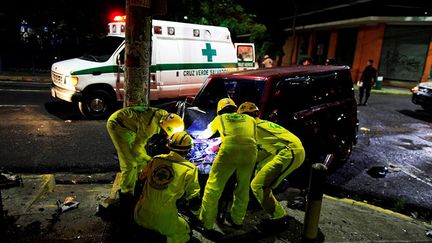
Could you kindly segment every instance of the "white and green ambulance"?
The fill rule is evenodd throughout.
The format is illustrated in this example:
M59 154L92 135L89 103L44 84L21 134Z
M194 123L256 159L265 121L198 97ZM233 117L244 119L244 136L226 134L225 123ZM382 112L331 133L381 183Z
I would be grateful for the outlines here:
M250 43L242 43L236 44L232 43L229 30L224 27L200 25L167 21L153 20L152 27L152 47L150 89L150 100L191 96L196 94L207 77L211 74L223 72L255 68L255 58L254 45ZM51 70L53 84L51 90L52 96L69 102L76 102L82 114L87 118L94 119L105 117L112 111L117 101L121 101L124 93L123 84L124 77L123 66L125 43L125 21L117 21L108 24L109 31L108 35L97 43L92 51L80 57L53 63Z

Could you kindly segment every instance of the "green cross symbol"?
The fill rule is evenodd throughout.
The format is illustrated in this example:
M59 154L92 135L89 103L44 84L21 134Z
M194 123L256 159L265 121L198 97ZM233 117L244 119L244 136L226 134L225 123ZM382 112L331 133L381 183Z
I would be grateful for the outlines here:
M212 57L217 55L215 49L211 49L211 45L210 43L206 43L206 48L204 49L202 49L202 54L203 56L207 56L207 61L212 63L213 59Z

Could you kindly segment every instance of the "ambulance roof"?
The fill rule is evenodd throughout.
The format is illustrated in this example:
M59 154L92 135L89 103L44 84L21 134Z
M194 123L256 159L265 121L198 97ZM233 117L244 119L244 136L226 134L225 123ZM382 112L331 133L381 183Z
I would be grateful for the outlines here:
M153 37L160 38L186 39L201 40L209 40L216 41L231 42L230 31L225 27L215 26L194 24L160 20L152 20L152 27L153 25L152 31ZM125 37L125 22L110 22L108 25L109 31L107 36L118 36Z

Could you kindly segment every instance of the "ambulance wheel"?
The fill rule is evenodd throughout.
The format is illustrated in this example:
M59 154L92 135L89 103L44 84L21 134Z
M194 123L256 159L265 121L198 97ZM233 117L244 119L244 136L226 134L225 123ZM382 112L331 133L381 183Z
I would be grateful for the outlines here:
M110 94L106 90L98 89L84 95L82 101L79 102L79 109L83 116L89 119L101 119L105 118L109 115L113 108L113 103L114 105L113 99Z

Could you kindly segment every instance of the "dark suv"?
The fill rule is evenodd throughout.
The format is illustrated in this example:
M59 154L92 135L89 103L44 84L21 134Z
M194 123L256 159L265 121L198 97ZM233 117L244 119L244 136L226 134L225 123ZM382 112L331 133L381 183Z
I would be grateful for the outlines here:
M343 66L317 66L296 66L275 68L211 75L204 84L195 98L191 98L177 104L177 112L184 117L185 123L189 133L193 135L198 134L205 129L207 125L216 115L217 102L223 97L230 97L239 105L246 101L254 102L260 109L260 118L273 121L283 126L298 136L302 141L306 151L306 165L317 162L322 162L323 157L330 153L334 154L334 161L347 161L351 153L352 147L356 142L358 128L357 109L353 86L349 67Z

